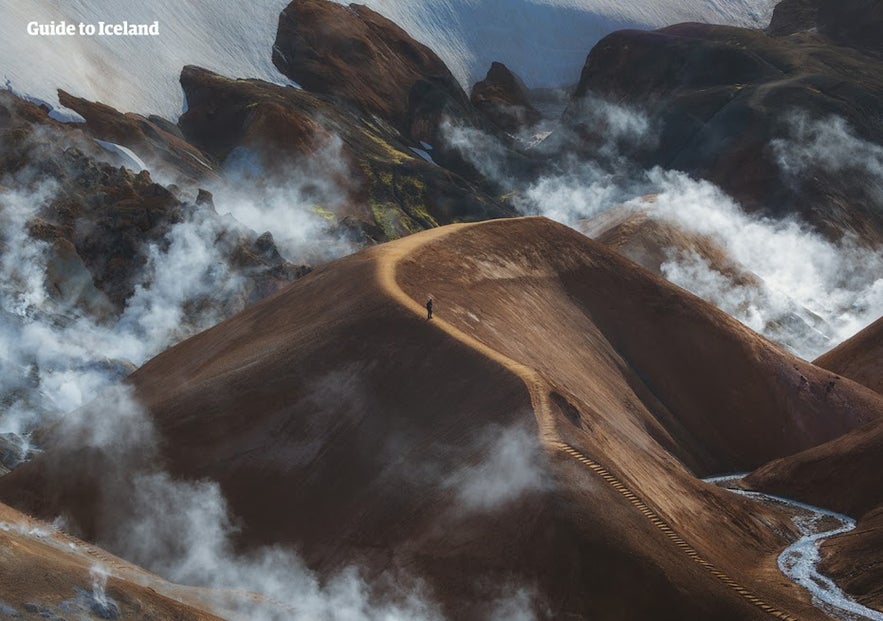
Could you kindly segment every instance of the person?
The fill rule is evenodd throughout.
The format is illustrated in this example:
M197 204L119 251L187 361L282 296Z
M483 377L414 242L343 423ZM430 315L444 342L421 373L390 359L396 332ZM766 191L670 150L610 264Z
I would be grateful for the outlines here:
M430 296L427 300L426 304L427 314L427 320L431 320L432 319L433 309L433 300Z

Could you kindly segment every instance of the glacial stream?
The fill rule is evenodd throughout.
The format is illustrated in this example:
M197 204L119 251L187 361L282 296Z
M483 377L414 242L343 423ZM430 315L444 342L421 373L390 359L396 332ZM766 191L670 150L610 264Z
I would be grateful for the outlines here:
M883 621L883 612L863 606L841 590L831 579L820 572L818 566L820 559L820 546L825 539L851 531L855 528L855 521L848 516L784 498L757 492L735 489L729 486L746 475L735 475L705 479L709 483L715 484L732 492L764 502L785 506L794 513L793 522L802 535L778 556L778 568L790 579L810 592L814 605L833 618L843 621Z

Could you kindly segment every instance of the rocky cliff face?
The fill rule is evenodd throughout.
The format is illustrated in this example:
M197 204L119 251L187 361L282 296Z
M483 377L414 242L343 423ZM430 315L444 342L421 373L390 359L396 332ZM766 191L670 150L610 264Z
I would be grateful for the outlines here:
M111 164L115 155L104 150L88 137L93 132L105 137L136 141L141 134L129 134L124 125L113 130L99 122L85 131L53 122L41 108L7 93L0 93L0 113L6 138L0 153L0 168L10 189L29 192L48 187L46 203L29 220L28 230L32 238L49 244L52 257L49 262L50 289L63 298L81 302L86 309L121 311L133 293L138 275L147 261L148 246L161 246L172 227L184 221L193 210L208 210L217 219L210 205L204 201L199 205L155 182L148 171L137 172ZM287 282L303 271L286 264L273 247L260 248L257 234L232 230L221 243L227 245L226 258L234 269L248 271L254 297L274 288L271 282ZM127 118L109 109L98 107L109 126ZM87 104L71 102L86 111Z
M646 165L661 165L713 181L748 208L774 216L796 215L835 238L847 232L874 244L883 240L883 216L879 204L880 188L876 173L864 163L875 158L854 155L883 141L883 66L878 59L811 33L776 38L759 31L698 24L683 24L651 32L623 31L607 36L590 52L566 119L589 146L604 129L592 123L591 108L609 100L646 111L658 139L642 146L637 155ZM855 24L863 21L859 15L845 16L845 9L837 14ZM828 166L820 165L820 152L827 148Z
M439 125L444 114L476 123L478 119L464 91L445 65L432 50L416 41L396 24L361 4L345 6L323 0L294 0L282 11L273 51L273 62L281 72L311 92L328 95L365 113L374 115L387 122L414 141L437 142Z

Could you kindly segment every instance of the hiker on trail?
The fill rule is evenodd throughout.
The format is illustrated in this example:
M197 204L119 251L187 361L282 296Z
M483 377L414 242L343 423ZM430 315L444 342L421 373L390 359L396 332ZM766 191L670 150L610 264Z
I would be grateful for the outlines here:
M432 319L433 309L433 300L430 296L427 300L426 304L427 314L427 320L431 320Z

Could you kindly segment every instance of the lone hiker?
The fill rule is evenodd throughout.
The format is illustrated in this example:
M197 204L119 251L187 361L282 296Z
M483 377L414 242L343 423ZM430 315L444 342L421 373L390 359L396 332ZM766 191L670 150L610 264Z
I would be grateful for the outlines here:
M433 300L431 296L427 299L426 305L427 313L427 320L431 320L432 319L433 309Z

